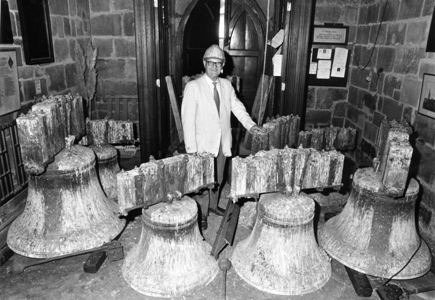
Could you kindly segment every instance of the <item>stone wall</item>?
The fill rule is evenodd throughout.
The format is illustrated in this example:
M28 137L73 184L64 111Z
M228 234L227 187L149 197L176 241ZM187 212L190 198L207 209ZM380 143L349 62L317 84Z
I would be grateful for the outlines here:
M360 133L359 148L354 154L354 159L359 166L370 165L376 151L374 144L380 124L383 119L408 120L414 129L412 140L414 146L413 169L412 176L418 179L422 193L421 203L419 207L420 219L420 230L435 243L435 222L435 170L433 161L435 156L435 120L418 113L418 108L423 77L424 73L435 74L435 68L434 53L426 53L426 46L434 5L434 0L399 0L388 1L388 5L385 9L385 1L361 1L358 13L358 23L349 86L346 116L345 124L356 127Z
M15 45L20 45L23 59L23 65L18 68L19 76L20 99L23 107L30 105L35 98L39 98L44 95L73 92L77 92L75 77L76 72L75 68L74 57L75 43L89 38L90 34L89 5L87 0L50 0L49 5L51 29L53 38L53 43L55 62L38 65L26 65L22 48L23 39L20 28L18 10L16 0L8 0L11 18L12 27ZM36 89L36 82L39 81L41 88L40 93Z
M90 10L90 17L92 41L93 45L99 49L99 56L98 69L99 73L98 80L99 87L97 95L96 109L99 112L98 117L104 117L107 112L108 104L107 96L114 96L121 97L126 96L137 96L137 91L135 34L134 21L133 0L89 0ZM130 120L137 120L137 101L135 101L134 106L129 108ZM128 102L132 105L132 100Z
M314 86L309 86L307 95L306 116L305 129L309 129L315 127L320 127L332 125L342 127L345 123L347 109L348 87ZM340 1L334 0L317 0L315 10L314 25L323 25L326 23L337 23L349 26L348 39L348 45L341 45L338 47L345 47L351 50L353 44L355 40L355 36L357 25L359 6L360 1L350 0L344 0ZM332 46L316 44L315 47L322 47L327 48Z

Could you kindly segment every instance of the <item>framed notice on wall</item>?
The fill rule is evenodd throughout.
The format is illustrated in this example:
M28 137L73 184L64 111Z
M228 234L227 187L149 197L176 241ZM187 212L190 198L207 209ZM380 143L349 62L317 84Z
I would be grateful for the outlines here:
M332 26L314 26L313 43L326 44L334 44L336 45L347 44L348 34L348 26L338 26L336 27Z
M18 77L18 65L17 61L16 52L14 49L0 49L0 116L1 116L20 109L20 99Z

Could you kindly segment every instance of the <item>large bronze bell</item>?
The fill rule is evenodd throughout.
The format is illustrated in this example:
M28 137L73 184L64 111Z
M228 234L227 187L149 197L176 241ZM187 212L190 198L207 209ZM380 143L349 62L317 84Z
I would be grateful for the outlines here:
M173 297L187 294L210 283L215 277L219 271L217 263L210 254L211 246L204 241L200 235L197 218L198 212L196 201L186 196L180 201L175 201L171 204L167 203L159 203L143 210L142 216L143 224L140 241L130 250L125 259L122 269L123 276L129 285L137 291L145 295L161 297Z
M76 144L70 148L66 148L56 155L54 162L48 165L46 172L38 176L29 176L28 196L24 212L12 223L8 233L7 240L8 246L15 252L24 256L36 258L48 258L72 253L101 246L116 237L124 228L125 222L117 216L117 204L106 197L98 180L95 168L96 160L94 152L90 149Z
M288 196L277 193L263 194L259 201L257 217L253 230L249 237L237 244L232 257L232 262L235 270L240 277L253 286L269 293L284 295L302 295L320 289L329 279L331 275L331 267L329 258L325 252L318 247L314 234L313 224L314 212L314 201L303 193L296 196Z
M405 279L415 278L424 275L431 268L431 256L427 245L419 236L416 229L415 214L415 204L419 190L419 186L415 179L411 179L407 188L405 196L400 198L394 198L387 196L383 190L382 181L379 173L375 173L372 168L364 168L356 171L352 185L352 190L343 211L337 216L327 221L319 230L319 243L331 256L343 264L362 273L384 278Z
M118 160L118 153L115 147L111 145L107 144L103 144L99 145L93 145L89 146L95 153L97 157L97 164L98 176L103 189L107 197L113 200L117 201L117 175L120 171Z

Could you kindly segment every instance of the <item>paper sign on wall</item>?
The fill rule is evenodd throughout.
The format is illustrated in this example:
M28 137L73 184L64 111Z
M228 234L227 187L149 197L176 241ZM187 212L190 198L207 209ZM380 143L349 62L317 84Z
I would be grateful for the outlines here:
M335 77L344 78L345 76L346 65L348 54L348 49L344 48L336 48L335 50L334 57L331 74L331 77Z

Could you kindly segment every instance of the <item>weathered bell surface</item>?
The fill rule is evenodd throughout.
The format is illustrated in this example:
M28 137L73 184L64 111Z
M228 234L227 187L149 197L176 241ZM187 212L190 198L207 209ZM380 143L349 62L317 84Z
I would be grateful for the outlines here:
M301 295L320 289L329 279L331 275L331 267L329 258L325 252L319 248L315 239L313 226L314 210L314 201L303 193L297 196L288 196L277 193L263 194L259 201L257 217L253 231L248 238L238 243L232 257L233 266L238 275L248 283L261 290L270 293L284 295Z
M137 291L145 295L161 297L173 297L187 294L210 283L215 277L219 271L217 263L210 254L211 246L204 241L200 234L197 220L198 212L196 202L187 196L180 201L175 201L171 204L167 203L160 203L143 210L143 226L140 240L126 256L122 269L123 276L129 285Z
M101 246L116 237L124 228L125 222L117 216L117 204L106 197L98 180L95 168L96 159L93 151L83 146L76 145L69 149L65 149L55 156L55 161L48 166L45 173L39 176L29 176L28 189L28 196L25 209L21 215L12 223L8 233L7 242L9 247L15 252L24 256L38 258L48 258L72 253Z
M343 264L362 273L384 278L405 279L415 278L423 275L431 268L431 257L428 247L418 234L416 229L415 212L415 204L418 194L419 186L415 179L410 180L405 196L400 198L390 198L383 191L380 175L376 173L370 168L356 170L353 181L350 196L342 212L337 216L327 221L319 230L319 243L331 256Z
M118 152L114 146L107 144L102 145L92 145L88 147L93 150L97 157L97 171L103 190L108 198L117 201L117 175L120 171L118 160Z

